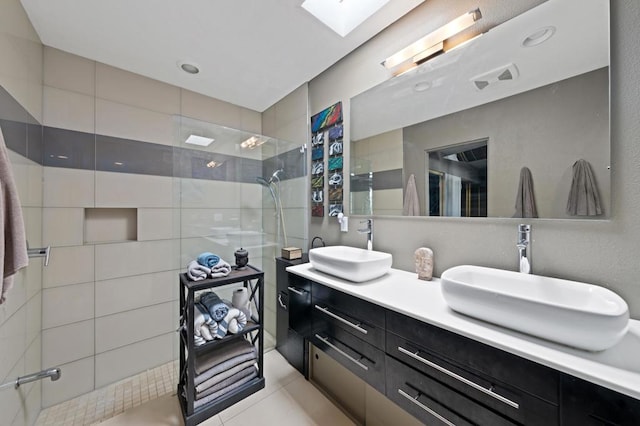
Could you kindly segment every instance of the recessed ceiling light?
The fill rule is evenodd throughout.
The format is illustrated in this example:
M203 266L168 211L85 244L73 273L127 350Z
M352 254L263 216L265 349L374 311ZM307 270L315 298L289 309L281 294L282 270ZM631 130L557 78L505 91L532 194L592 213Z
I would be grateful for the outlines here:
M198 74L200 70L198 66L192 63L187 62L183 61L179 61L181 62L178 62L178 66L184 71L190 74Z
M550 26L539 29L524 39L522 43L523 47L530 47L535 46L541 44L546 41L554 35L556 28L553 26Z
M184 143L207 147L215 140L213 138L209 138L195 135L190 135Z
M301 6L319 20L341 36L344 37L385 5L390 0L305 0Z

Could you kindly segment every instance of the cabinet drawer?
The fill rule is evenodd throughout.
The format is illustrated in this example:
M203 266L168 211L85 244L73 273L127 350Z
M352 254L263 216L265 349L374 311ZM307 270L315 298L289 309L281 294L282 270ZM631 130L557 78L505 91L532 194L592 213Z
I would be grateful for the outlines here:
M558 405L558 395L559 379L558 372L544 366L473 340L391 311L387 311L387 331L399 336L410 342L419 342L420 346L424 349L440 358L459 366L475 374L487 376L502 383L508 383L513 387L529 393L554 405ZM388 344L387 349L394 350L392 346Z
M558 424L558 407L511 386L480 373L470 371L430 353L427 349L392 333L387 334L387 353L433 379L465 395L469 398L519 423L530 425L543 425L548 426Z
M348 312L351 316L369 324L380 328L384 330L385 326L385 309L382 307L358 298L346 294L317 283L312 282L312 293L314 298L325 302L331 305L335 308L343 312Z
M630 397L574 377L563 374L561 378L562 422L563 426L581 425L588 426L604 425L611 426L636 426L640 424L640 401Z
M361 340L346 332L342 328L329 326L328 328L320 329L315 329L310 339L316 346L342 365L361 378L383 394L385 389L384 364L384 352Z
M394 359L387 355L386 362L387 397L426 424L435 425L459 426L464 425L485 425L496 426L517 424L468 398L463 394L458 392L426 375L422 374Z
M311 309L313 314L314 328L325 328L329 327L333 328L338 327L360 339L382 350L385 348L385 332L383 328L378 327L363 319L353 315L351 310L343 310L321 299L317 299L314 295L312 298Z

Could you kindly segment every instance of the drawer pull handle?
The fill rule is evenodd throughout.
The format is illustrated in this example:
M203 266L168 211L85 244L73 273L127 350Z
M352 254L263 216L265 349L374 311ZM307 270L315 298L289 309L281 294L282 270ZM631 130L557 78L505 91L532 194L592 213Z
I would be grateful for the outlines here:
M297 288L289 286L288 289L289 291L293 292L298 295L303 296L305 292L304 290L298 290Z
M342 350L340 349L335 345L331 343L328 339L323 337L318 334L314 334L316 335L314 336L323 342L354 363L366 371L368 371L369 368L358 360L357 360Z
M398 388L398 393L408 400L427 412L441 421L447 425L451 426L455 426L455 424L451 422L428 407L402 390Z
M287 310L287 306L283 303L282 299L282 295L280 294L278 294L278 302L281 308Z
M488 389L455 373L417 355L418 352L414 353L402 347L398 346L398 350L402 353L407 355L418 361L443 373L465 384L498 400L503 403L508 405L516 409L519 409L519 404L494 392L492 389Z
M360 324L355 324L333 313L326 308L322 307L318 305L314 305L316 309L337 320L351 327L364 334L368 334L368 331L360 326Z

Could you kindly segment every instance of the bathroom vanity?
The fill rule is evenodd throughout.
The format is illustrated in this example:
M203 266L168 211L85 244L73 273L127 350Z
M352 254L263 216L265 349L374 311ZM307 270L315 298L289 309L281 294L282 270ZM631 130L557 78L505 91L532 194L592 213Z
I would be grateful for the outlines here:
M640 350L640 323L632 319L628 333L619 344L603 352L588 352L549 342L461 315L448 308L442 296L438 279L428 282L418 280L415 274L393 269L383 277L363 283L353 283L317 271L309 264L288 267L290 283L308 293L298 311L307 315L298 317L299 330L307 330L305 337L318 348L423 423L451 425L481 424L492 425L640 425L640 362L636 359Z

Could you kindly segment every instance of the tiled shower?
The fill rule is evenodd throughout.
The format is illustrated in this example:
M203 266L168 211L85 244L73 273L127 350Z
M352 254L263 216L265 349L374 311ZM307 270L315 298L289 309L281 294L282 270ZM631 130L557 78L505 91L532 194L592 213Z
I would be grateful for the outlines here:
M233 265L233 251L241 246L249 251L250 263L265 270L265 329L275 336L275 268L273 260L285 241L277 226L278 214L269 190L255 180L281 169L279 189L286 223L287 242L289 246L307 247L306 157L302 145L306 139L307 111L305 85L265 112L259 113L41 45L35 33L26 35L1 34L5 41L29 47L2 53L16 58L14 68L0 67L0 125L7 143L24 213L30 247L51 246L50 264L44 268L42 259L31 259L30 266L18 274L15 288L0 309L0 381L56 365L62 367L62 378L0 392L1 425L32 424L42 409L177 359L178 288L176 275L201 251L213 251ZM239 144L251 136L264 134L274 136L256 149L242 149ZM207 148L183 144L189 134L211 137L216 140ZM26 78L20 71L40 67L41 73L30 71ZM13 16L14 22L24 22L25 16Z

